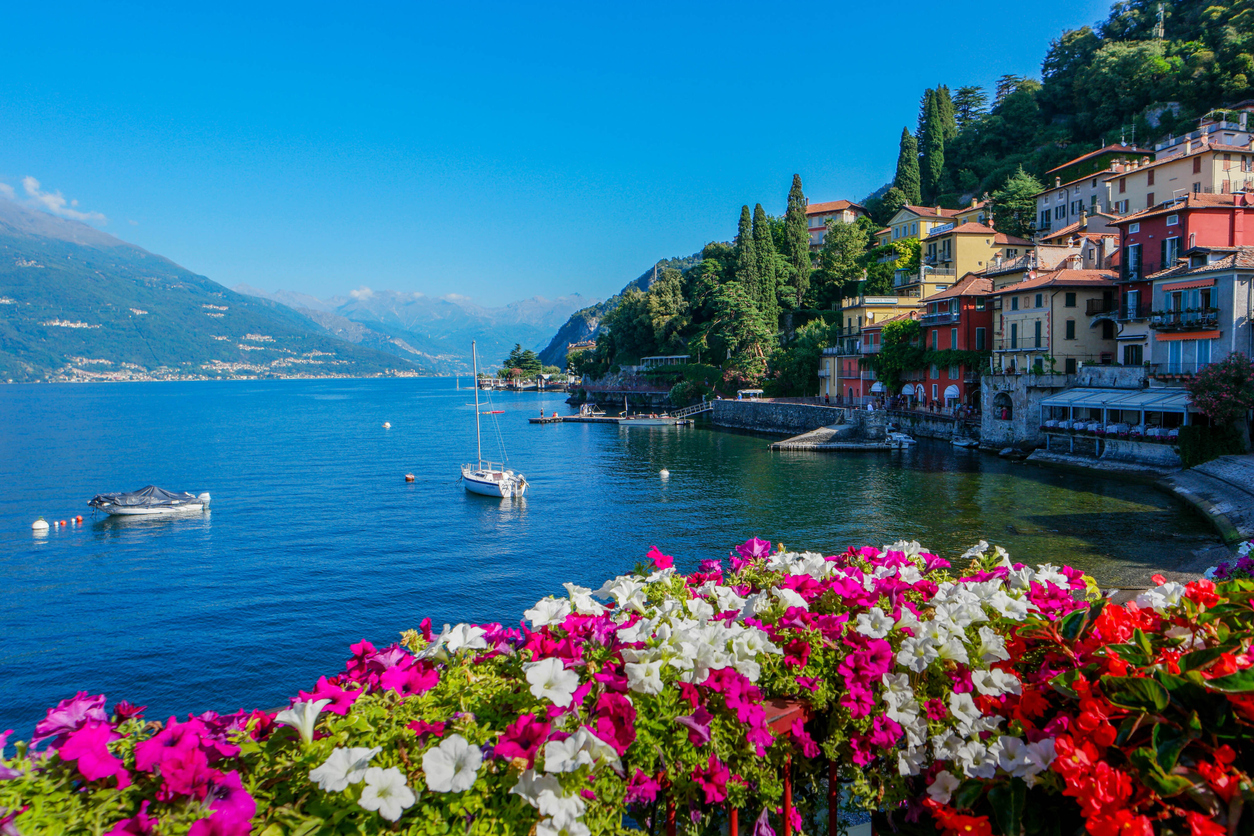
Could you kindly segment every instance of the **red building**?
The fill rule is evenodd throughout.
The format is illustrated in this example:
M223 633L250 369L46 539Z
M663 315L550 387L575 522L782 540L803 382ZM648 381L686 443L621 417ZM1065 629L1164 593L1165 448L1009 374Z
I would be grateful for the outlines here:
M1152 284L1146 277L1174 267L1186 252L1196 247L1216 248L1254 246L1254 196L1246 193L1188 193L1174 200L1158 204L1142 212L1117 218L1108 223L1120 230L1118 296L1110 310L1089 312L1096 315L1109 314L1118 324L1119 361L1127 365L1138 365L1150 358Z
M923 345L928 350L992 351L993 306L991 302L992 279L969 272L952 287L925 299L926 310L921 318ZM980 399L979 377L983 369L959 364L950 366L933 365L925 371L924 389L928 401L950 409L956 405L978 406Z

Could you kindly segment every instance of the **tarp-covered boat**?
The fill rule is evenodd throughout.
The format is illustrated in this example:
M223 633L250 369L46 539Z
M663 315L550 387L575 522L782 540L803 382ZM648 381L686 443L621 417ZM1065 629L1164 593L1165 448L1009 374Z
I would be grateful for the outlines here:
M210 503L210 494L204 493L197 496L187 492L171 492L155 486L149 485L137 491L96 495L88 504L93 508L111 515L147 515L206 510Z

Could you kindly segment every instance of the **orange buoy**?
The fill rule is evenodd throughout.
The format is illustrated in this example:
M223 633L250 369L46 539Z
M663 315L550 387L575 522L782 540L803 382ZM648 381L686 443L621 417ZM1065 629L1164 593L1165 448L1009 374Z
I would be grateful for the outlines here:
M414 482L415 478L413 474L406 474L405 477L405 481L408 482Z
M83 517L79 514L76 518L76 522L80 523L81 524L83 520Z
M58 522L60 526L66 526L67 524L65 520L62 520Z

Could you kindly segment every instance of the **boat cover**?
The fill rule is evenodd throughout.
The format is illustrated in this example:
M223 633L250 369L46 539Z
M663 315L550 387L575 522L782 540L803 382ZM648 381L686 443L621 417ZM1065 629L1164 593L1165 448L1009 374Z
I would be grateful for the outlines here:
M96 495L88 504L92 507L99 508L105 505L111 505L125 507L151 507L174 506L196 501L196 496L186 492L172 492L150 485L136 491L128 492Z

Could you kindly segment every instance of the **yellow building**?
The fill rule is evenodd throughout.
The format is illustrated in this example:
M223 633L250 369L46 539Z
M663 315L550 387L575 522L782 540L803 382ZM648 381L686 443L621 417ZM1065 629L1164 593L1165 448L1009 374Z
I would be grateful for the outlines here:
M1035 371L1074 374L1081 363L1092 365L1113 363L1116 350L1115 325L1109 316L1100 315L1110 310L1116 290L1114 270L1060 269L1038 275L1031 271L1024 273L1024 280L994 289L994 368L1006 373Z
M959 276L982 271L996 262L999 257L1002 263L1021 257L1032 247L1032 242L995 231L992 227L972 222L955 225L940 226L934 229L923 242L922 261L925 275L930 274L951 284Z
M972 223L991 226L991 208L986 201L977 201L973 199L970 205L958 210L953 220L957 225Z
M907 311L916 310L920 307L918 300L899 296L862 296L843 298L841 306L842 324L835 346L824 349L820 364L820 394L845 401L851 392L857 397L862 393L863 371L860 367L860 358L865 354L875 353L879 348L878 344L863 345L863 328L867 325L878 323ZM876 335L868 339L878 339Z
M1109 190L1109 204L1114 214L1125 215L1143 211L1157 204L1185 194L1222 194L1254 189L1254 141L1243 144L1228 144L1214 133L1200 139L1184 141L1177 154L1151 161L1147 156L1126 165L1116 165L1113 172L1105 175L1104 182Z
M933 207L925 207L906 204L902 206L889 222L890 242L906 238L914 238L922 241L935 227L952 223L960 211Z

